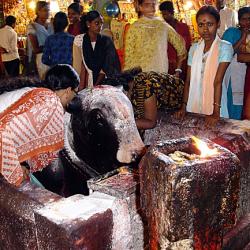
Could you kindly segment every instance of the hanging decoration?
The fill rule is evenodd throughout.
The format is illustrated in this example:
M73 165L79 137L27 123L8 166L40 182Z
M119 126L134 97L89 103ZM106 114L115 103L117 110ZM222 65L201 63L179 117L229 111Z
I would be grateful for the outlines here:
M21 0L7 0L9 1L4 1L3 6L4 17L5 16L12 15L16 17L16 25L15 29L18 34L21 35L25 35L26 33L26 27L28 23L29 23L31 18L28 14L28 12L26 6L26 2L24 2Z
M117 17L119 13L119 5L118 7L117 3L113 2L109 2L111 3L108 3L105 9L106 12L109 17Z

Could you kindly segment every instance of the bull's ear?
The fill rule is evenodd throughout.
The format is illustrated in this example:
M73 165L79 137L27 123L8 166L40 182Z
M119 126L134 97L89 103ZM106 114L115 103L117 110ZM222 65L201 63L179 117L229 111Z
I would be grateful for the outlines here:
M82 103L80 97L76 96L77 97L74 97L72 101L67 105L66 110L68 113L75 114L79 113L82 109Z
M113 86L116 88L122 91L124 90L123 85L116 85L118 86Z

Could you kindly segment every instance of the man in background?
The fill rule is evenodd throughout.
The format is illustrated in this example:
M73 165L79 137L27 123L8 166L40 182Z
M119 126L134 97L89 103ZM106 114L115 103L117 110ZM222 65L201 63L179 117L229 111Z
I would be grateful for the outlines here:
M16 18L13 16L7 16L5 20L5 25L4 27L0 29L0 51L3 63L6 70L9 76L13 76L14 77L19 75L19 67L20 61L18 52L17 41L17 34L14 30L16 22Z
M191 45L191 36L187 24L178 21L174 16L174 7L172 2L168 1L165 1L160 4L159 8L161 12L162 16L167 23L174 28L179 35L185 40L186 50L188 51ZM173 74L177 73L174 71L179 70L180 76L183 80L185 80L186 74L187 62L185 61L183 62L182 67L181 69L176 69L177 54L176 51L171 44L168 43L168 50L169 68L168 72L169 74Z

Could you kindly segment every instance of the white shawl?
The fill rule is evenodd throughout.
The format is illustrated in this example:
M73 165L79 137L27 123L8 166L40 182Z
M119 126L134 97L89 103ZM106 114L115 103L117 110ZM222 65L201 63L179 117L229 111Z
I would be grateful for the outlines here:
M192 61L191 72L189 95L187 106L187 111L201 114L210 115L213 113L214 105L213 107L214 99L214 82L216 74L219 64L218 60L219 56L219 46L221 39L217 35L208 53L208 56L205 65L203 79L202 76L202 63L203 53L205 45L204 40L201 41L194 52ZM224 82L222 83L221 112L220 116L224 117L228 117L227 102L226 90Z
M92 88L93 86L93 73L91 69L89 69L85 62L82 48L83 38L85 34L81 34L81 35L76 36L74 40L74 45L79 49L78 51L74 51L74 46L73 49L73 67L74 67L80 76L81 72L81 66L80 68L78 67L82 64L78 62L77 63L76 57L80 58L79 57L79 55L77 55L79 52L80 51L81 56L81 60L88 74L88 82L87 86L88 88Z
M1 99L0 106L0 113L4 111L16 102L24 95L28 92L32 90L34 88L29 87L25 87L23 88L9 92L4 92L6 93L1 94L0 99Z

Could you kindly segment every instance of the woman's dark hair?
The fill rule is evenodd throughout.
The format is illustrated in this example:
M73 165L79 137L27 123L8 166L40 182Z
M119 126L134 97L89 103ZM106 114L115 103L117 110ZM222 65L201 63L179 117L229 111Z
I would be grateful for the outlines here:
M54 91L56 90L65 89L69 87L73 89L77 88L80 82L79 76L78 75L72 66L65 64L58 64L49 69L46 74L44 82L47 86L47 88L48 88Z
M240 20L244 14L246 14L250 13L250 7L243 7L239 9L238 12L238 19L240 22Z
M172 14L174 14L174 7L172 2L168 1L165 1L161 3L159 7L160 11L167 11Z
M144 1L145 0L138 0L134 2L135 4L135 10L137 13L139 18L140 18L142 14L141 13L139 9L139 5L142 5Z
M40 79L33 77L20 76L18 77L14 77L2 79L0 81L0 95L4 93L5 92L9 92L26 87L44 87L44 86Z
M82 33L86 33L88 31L87 22L90 22L94 20L99 17L101 17L101 14L97 11L89 11L91 12L86 13L88 14L82 15L81 19L80 23L81 21L81 29Z
M6 25L10 26L16 23L16 18L14 16L10 15L6 17L5 22Z
M37 16L38 12L39 11L43 8L45 7L49 7L49 3L45 1L38 1L36 4L35 12Z
M68 20L67 15L63 12L57 12L55 16L53 21L53 25L55 33L61 32L65 30L65 29L68 25Z
M68 10L71 9L75 12L80 15L83 11L83 7L77 2L75 2L73 3L68 6Z
M77 88L79 84L80 80L78 75L74 69L70 65L62 64L58 64L60 65L56 65L47 71L45 79L46 80L42 81L35 77L26 77L22 76L9 78L0 80L0 94L4 93L5 92L9 92L20 89L26 87L42 87L50 89L54 91L56 90L63 89L70 87L73 89Z
M196 21L197 21L199 16L202 15L207 14L212 15L215 19L218 24L220 21L220 15L218 11L212 6L205 5L207 6L202 6L198 11L196 15Z
M103 80L102 85L106 85L117 86L122 85L124 89L124 90L128 91L128 83L134 80L134 79L138 74L142 72L142 71L141 67L136 67L131 69L121 72L123 73L118 74L108 77Z

